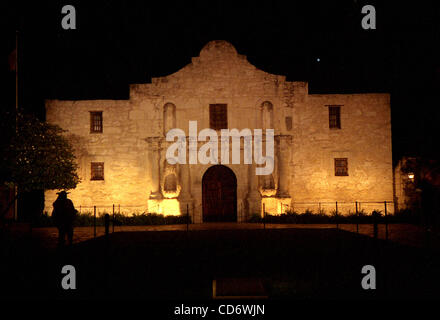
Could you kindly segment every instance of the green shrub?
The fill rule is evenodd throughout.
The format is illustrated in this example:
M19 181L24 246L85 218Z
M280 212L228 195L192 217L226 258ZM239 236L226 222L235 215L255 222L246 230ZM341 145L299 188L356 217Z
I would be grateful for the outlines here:
M188 219L191 224L191 217L187 217L186 215L176 216L165 216L161 214L149 213L143 213L141 214L134 214L131 216L126 216L122 214L115 214L114 221L115 219L115 225L122 226L124 225L129 226L154 225L179 224L186 224ZM77 215L74 224L75 227L84 226L94 226L94 215L90 212L85 212ZM51 217L50 217L46 211L44 214L37 218L34 223L34 227L53 227L54 225ZM96 221L96 226L104 226L104 219L105 213L97 214ZM112 221L113 219L112 214L110 214L110 225L112 225Z
M419 212L415 210L407 209L403 209L401 210L397 210L395 214L390 217L390 221L395 222L407 223L416 224L420 224L421 220L420 212Z
M372 214L371 214L373 218L381 218L382 216L382 214L380 210L376 210L372 211Z
M33 225L41 227L50 227L54 226L53 223L51 216L49 216L47 212L44 212L43 214L35 218L34 222L33 220Z
M262 222L262 219L260 214L254 213L252 215L251 213L249 220L248 218L248 222L259 223L257 222Z
M357 223L362 224L372 224L375 218L378 223L385 223L385 215L379 210L375 210L369 214L363 209L358 211L358 215L356 212L350 212L346 215L342 215L341 213L336 214L336 210L332 210L329 215L320 210L316 213L309 209L306 209L304 213L298 213L294 211L289 211L283 214L277 215L266 214L266 223L293 224L334 224L338 223L341 224L348 223L353 224ZM416 216L413 212L408 210L404 211L400 211L394 215L387 216L387 223L393 223L412 222L417 221ZM263 219L258 214L254 214L249 218L248 222L259 223L263 223Z

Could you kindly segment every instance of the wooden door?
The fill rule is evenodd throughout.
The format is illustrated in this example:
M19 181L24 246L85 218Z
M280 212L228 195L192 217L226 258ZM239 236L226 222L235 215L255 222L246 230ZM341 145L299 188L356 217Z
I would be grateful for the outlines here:
M225 166L217 165L209 168L205 173L202 180L203 214L203 222L237 221L237 199L236 192L237 184L235 175L232 170Z

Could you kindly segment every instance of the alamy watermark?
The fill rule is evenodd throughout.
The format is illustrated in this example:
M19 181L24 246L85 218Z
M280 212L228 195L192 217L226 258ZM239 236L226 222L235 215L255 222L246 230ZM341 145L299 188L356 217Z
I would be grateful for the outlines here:
M372 5L364 5L361 10L362 14L365 14L361 21L362 28L366 30L371 29L376 29L376 11L374 6Z
M74 6L72 5L66 5L62 7L61 12L61 13L66 15L61 19L61 25L63 29L67 30L72 29L76 29L76 10Z
M244 141L243 152L243 160L244 164L252 164L252 157L257 165L264 165L264 167L256 167L256 175L268 175L272 173L274 169L274 129L265 129L265 138L263 141L263 129L256 129L252 130L247 128L241 130L235 129L221 129L219 138L216 130L208 128L203 129L197 135L197 121L189 121L188 148L189 152L188 159L189 164L229 164L230 148L230 142L232 139L232 164L241 164L241 137ZM175 127L167 132L166 139L168 142L175 141L166 151L166 159L169 164L187 164L187 137L184 131ZM207 142L197 151L197 146L199 141ZM218 144L220 140L221 145L220 160L218 154ZM263 156L263 146L265 143L265 156Z
M64 265L61 271L62 274L67 274L62 278L61 285L64 290L74 289L73 290L77 289L76 288L76 270L74 266L70 265Z
M361 285L364 290L376 289L376 270L374 266L372 265L364 265L362 268L361 273L366 275L362 278Z

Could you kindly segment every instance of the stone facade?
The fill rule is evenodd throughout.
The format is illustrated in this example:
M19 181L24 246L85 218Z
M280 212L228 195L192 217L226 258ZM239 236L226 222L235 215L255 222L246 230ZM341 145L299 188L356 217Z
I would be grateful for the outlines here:
M47 120L69 130L66 134L74 146L80 168L79 172L82 182L69 194L76 206L109 206L119 203L126 213L139 212L154 212L166 214L185 214L187 206L194 222L203 222L202 188L204 172L214 164L169 164L165 158L166 149L173 143L165 140L168 129L179 128L188 134L190 120L197 121L198 131L210 127L210 104L227 104L227 128L275 129L275 169L271 176L255 176L255 164L225 164L236 176L237 221L244 221L253 214L261 214L263 206L270 213L279 213L287 210L322 209L329 213L339 203L338 212L354 211L354 202L359 201L364 209L383 208L383 201L393 201L393 176L391 146L390 102L388 94L309 94L307 82L289 82L282 76L267 73L254 67L226 41L212 41L207 44L188 66L171 75L152 79L151 84L131 84L129 100L46 101ZM102 111L103 133L90 133L90 114L94 111ZM329 106L340 106L340 129L329 129ZM91 181L91 162L104 162L104 180ZM335 176L335 158L347 158L348 176ZM46 210L50 212L57 191L46 191ZM199 148L205 142L198 142ZM392 203L387 210L392 211ZM376 205L368 202L381 202Z

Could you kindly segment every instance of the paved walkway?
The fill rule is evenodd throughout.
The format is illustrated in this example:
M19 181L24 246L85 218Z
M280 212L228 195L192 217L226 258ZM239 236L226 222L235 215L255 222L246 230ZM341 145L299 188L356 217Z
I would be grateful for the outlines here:
M407 224L390 224L388 227L388 239L394 242L416 247L422 247L426 246L426 233L423 227ZM204 223L200 224L189 224L189 231L196 230L229 230L252 229L264 229L263 224L251 223ZM137 226L115 226L114 232L149 231L187 231L187 225L182 224L176 225ZM58 232L56 228L51 227L49 228L36 228L32 229L32 236L41 240L44 246L49 247L55 247L57 242ZM336 224L266 224L266 229L293 229L297 228L310 229L325 229L336 228ZM74 233L74 244L94 238L94 227L76 227ZM359 234L373 237L373 225L369 224L359 224ZM340 224L339 229L351 232L357 232L356 224ZM379 239L385 239L385 225L381 224L378 227L378 235ZM440 248L440 240L438 236L431 235L431 242L434 247ZM103 227L100 226L96 228L96 237L103 236L105 231ZM110 232L112 232L112 226L110 226Z

